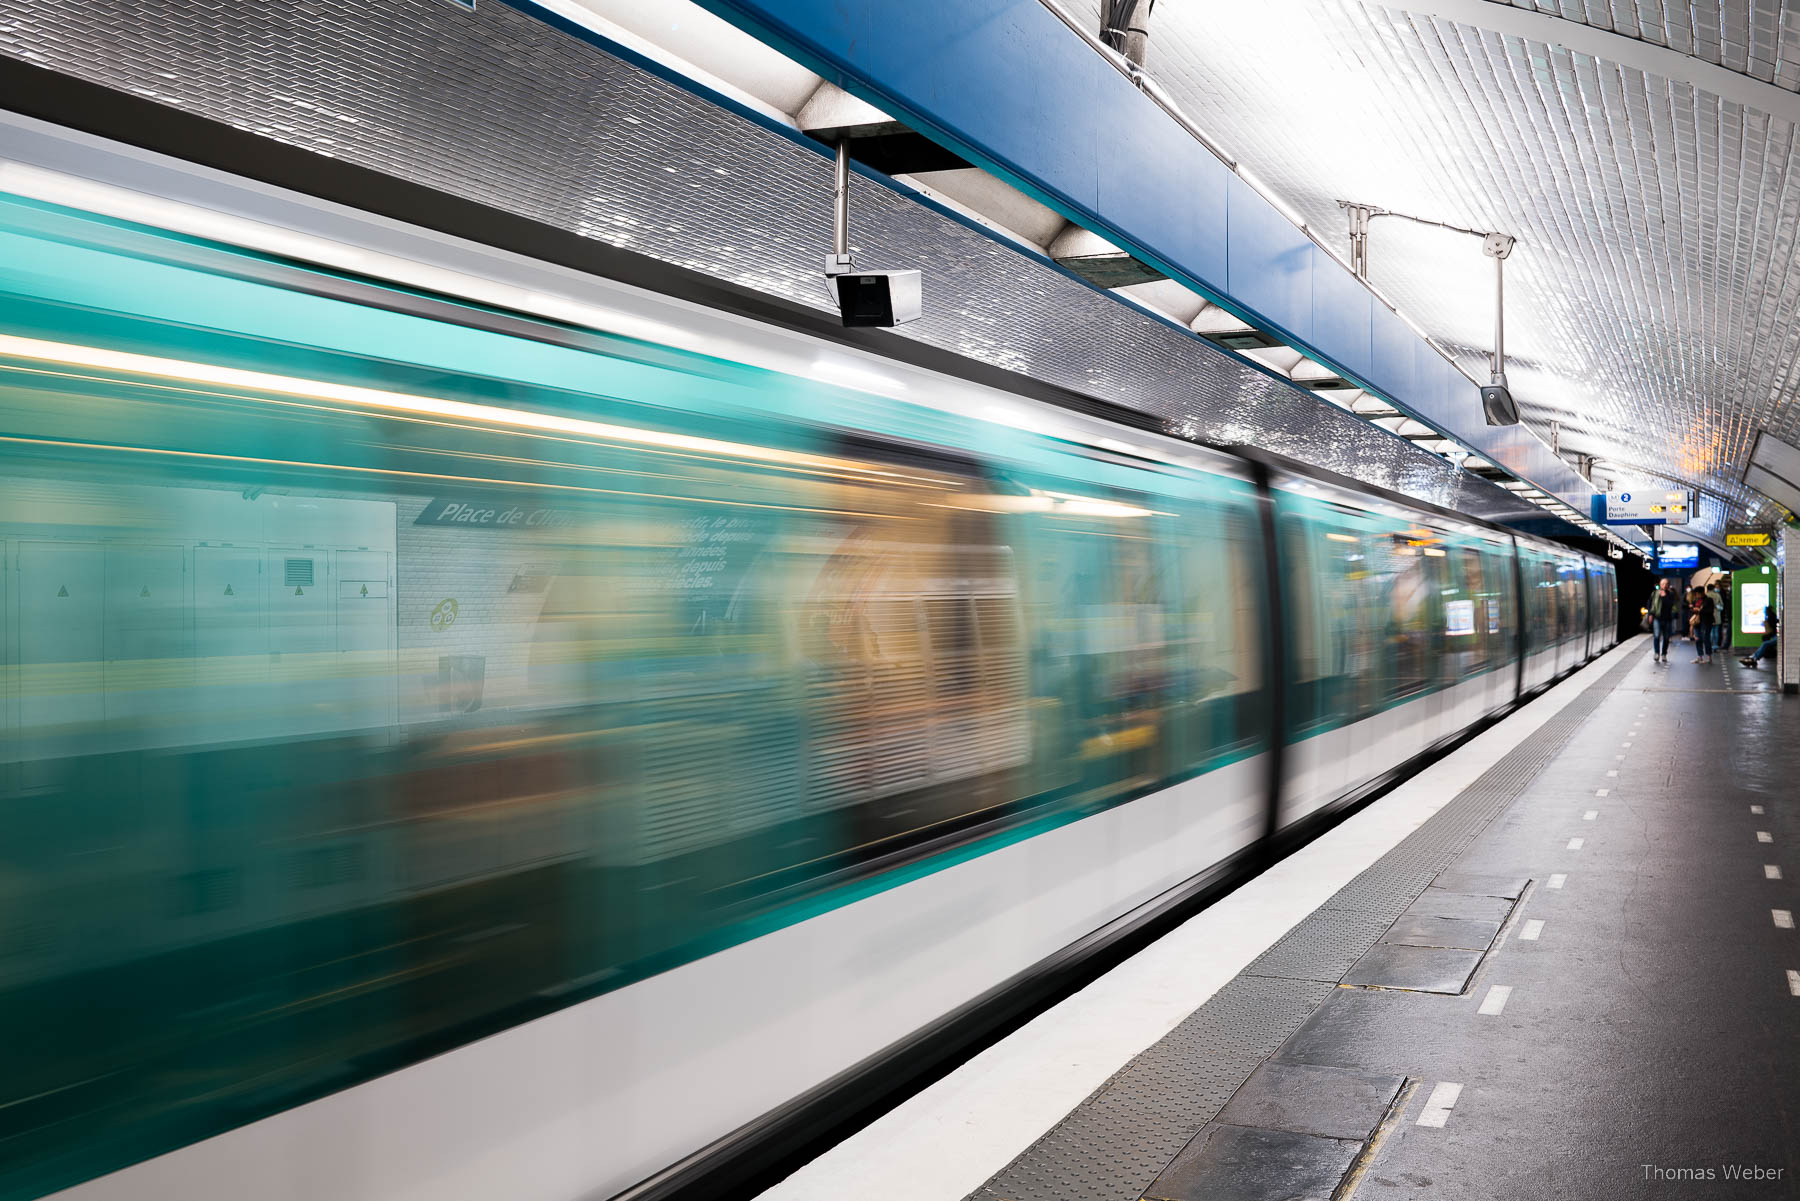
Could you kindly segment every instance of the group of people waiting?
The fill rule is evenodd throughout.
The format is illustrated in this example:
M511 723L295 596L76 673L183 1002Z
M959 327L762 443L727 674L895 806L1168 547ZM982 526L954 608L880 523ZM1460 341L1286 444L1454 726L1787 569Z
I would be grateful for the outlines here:
M1678 630L1684 621L1696 649L1695 664L1710 663L1715 650L1728 640L1729 629L1724 598L1714 583L1681 591L1669 577L1663 577L1647 606L1653 637L1653 660L1666 663ZM1770 605L1763 612L1763 640L1755 652L1739 659L1746 667L1757 668L1763 660L1773 655L1778 641L1778 621L1774 608Z

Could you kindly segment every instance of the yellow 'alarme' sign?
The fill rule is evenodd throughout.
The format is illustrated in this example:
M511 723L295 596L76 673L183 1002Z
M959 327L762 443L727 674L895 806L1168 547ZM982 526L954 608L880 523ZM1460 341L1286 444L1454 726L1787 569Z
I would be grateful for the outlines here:
M1726 537L1727 546L1759 547L1769 545L1772 541L1772 535L1768 533L1728 533Z

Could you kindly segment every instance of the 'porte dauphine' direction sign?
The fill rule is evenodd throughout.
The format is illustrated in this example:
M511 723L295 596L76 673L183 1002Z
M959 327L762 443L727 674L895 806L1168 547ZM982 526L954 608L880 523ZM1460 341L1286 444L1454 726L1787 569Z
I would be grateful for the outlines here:
M1656 488L1624 488L1596 496L1594 502L1595 518L1610 524L1645 525L1688 525L1693 506L1693 493L1689 490L1672 490Z

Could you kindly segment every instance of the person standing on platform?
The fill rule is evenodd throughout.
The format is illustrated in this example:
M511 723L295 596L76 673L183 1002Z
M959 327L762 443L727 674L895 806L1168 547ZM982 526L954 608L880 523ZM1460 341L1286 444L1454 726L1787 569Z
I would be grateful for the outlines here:
M1649 603L1653 637L1653 660L1667 663L1669 646L1675 637L1677 623L1682 615L1681 598L1670 578L1663 576Z
M1723 595L1719 587L1719 577L1715 576L1707 584L1705 590L1713 605L1713 615L1714 629L1711 650L1715 651L1723 645L1728 645L1730 638L1730 628Z
M1715 603L1708 589L1698 588L1694 591L1698 620L1696 638L1696 663L1702 664L1711 662L1716 624L1716 612Z

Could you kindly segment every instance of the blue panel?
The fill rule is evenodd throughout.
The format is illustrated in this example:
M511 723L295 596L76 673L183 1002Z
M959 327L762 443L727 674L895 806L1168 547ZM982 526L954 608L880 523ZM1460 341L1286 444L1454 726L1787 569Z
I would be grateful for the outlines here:
M1234 177L1208 153L1196 157L1141 126L1131 125L1098 138L1098 213L1105 215L1105 226L1117 229L1134 228L1156 230L1158 236L1137 242L1141 256L1176 278L1184 277L1216 296L1226 291L1227 190ZM1140 172L1140 164L1154 157L1165 170ZM1193 142L1184 132L1177 131L1181 140Z
M1376 303L1371 310L1373 360L1367 382L1391 399L1409 395L1415 390L1414 347L1422 345L1421 340L1402 319L1384 305Z
M1379 306L1374 297L1358 280L1328 255L1320 252L1313 274L1313 342L1320 350L1328 353L1340 368L1366 381L1373 365L1372 310Z
M1312 280L1315 257L1323 257L1315 245L1242 180L1232 176L1228 186L1228 296L1244 310L1262 316L1272 327L1302 343L1310 343L1312 332Z
M1441 373L1449 364L1425 341L1415 336L1410 356L1411 362L1407 391L1394 398L1430 423L1436 425L1445 407L1446 393Z

